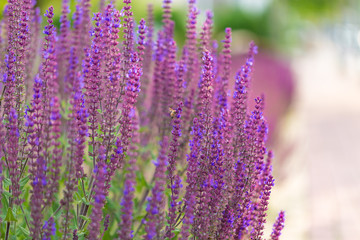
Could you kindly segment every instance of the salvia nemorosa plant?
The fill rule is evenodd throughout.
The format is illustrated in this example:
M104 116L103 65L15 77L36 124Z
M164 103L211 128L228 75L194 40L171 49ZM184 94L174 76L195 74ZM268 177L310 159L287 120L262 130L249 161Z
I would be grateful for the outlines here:
M199 13L194 0L189 1L185 45L180 49L174 40L174 25L170 0L164 0L162 26L155 34L154 28L153 7L149 5L147 18L136 22L133 16L131 0L124 0L121 11L106 1L100 1L99 12L90 15L90 0L78 0L70 22L69 0L63 0L59 29L54 26L54 10L51 6L42 17L33 0L8 0L0 25L0 158L1 208L0 230L2 239L264 239L263 233L271 190L274 184L272 173L272 152L266 149L267 123L263 115L264 97L255 98L255 109L250 109L248 94L257 51L256 45L251 42L246 62L238 69L234 88L230 89L231 41L231 29L226 29L224 40L218 45L212 38L213 15L210 11L206 12L206 18L198 33L196 25ZM284 224L284 212L280 212L268 239L278 240ZM41 18L45 26L41 32Z

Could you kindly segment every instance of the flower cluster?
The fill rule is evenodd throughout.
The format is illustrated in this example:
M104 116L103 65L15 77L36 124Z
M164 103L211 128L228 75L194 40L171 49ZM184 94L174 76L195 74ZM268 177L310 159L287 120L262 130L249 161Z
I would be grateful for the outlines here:
M231 41L231 29L227 27L220 51L217 42L212 40L213 14L208 10L200 32L196 30L199 13L195 0L189 1L186 25L186 39L182 50L176 45L171 0L163 0L162 25L155 38L153 7L149 5L147 18L136 22L133 16L131 0L124 0L122 11L102 0L98 12L90 16L90 0L79 0L70 22L69 0L63 0L60 19L60 28L56 29L53 6L46 10L44 31L40 31L39 9L35 9L36 1L8 0L0 25L0 94L0 193L1 198L0 230L6 239L232 239L264 239L264 229L271 190L274 184L272 172L272 152L266 148L268 126L264 114L264 96L256 97L254 109L250 109L248 94L258 46L251 42L246 62L237 72L234 89L230 89ZM284 226L285 212L281 211L274 225L270 239L278 239Z

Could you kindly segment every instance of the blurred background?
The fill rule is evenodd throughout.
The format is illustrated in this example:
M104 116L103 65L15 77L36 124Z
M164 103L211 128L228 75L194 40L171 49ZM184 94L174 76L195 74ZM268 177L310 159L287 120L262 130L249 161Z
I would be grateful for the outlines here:
M224 36L224 29L230 26L233 30L233 41L232 45L234 74L244 62L244 57L250 40L254 40L259 47L259 54L256 59L254 79L252 85L252 97L265 92L266 106L266 116L269 121L270 129L269 145L275 152L274 172L276 179L276 184L273 190L268 217L267 235L271 230L271 225L280 209L286 210L286 221L282 239L331 240L360 239L360 150L360 139L360 1L355 0L197 0L201 12L199 20L200 25L205 17L205 10L210 9L214 12L214 38L220 41ZM180 47L184 41L187 0L173 0L173 18L176 23L176 39ZM133 7L137 21L146 14L147 0L133 0ZM42 12L52 4L55 8L58 21L61 5L61 0L37 0ZM155 7L155 18L160 26L162 0L151 0ZM94 11L99 7L99 1L92 1ZM0 1L0 10L6 4L5 0ZM71 9L74 9L75 1L71 1ZM115 3L121 8L122 0Z

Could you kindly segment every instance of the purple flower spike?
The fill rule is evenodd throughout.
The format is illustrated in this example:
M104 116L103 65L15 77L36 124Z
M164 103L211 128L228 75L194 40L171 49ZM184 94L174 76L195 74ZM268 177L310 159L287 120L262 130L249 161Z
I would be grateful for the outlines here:
M192 80L197 78L196 70L199 65L198 64L198 55L196 50L197 42L196 25L199 12L196 8L193 3L189 3L188 17L186 29L186 40L184 48L186 49L189 54L186 58L187 74L185 80L187 87L188 85L188 89L193 89L193 83L197 84L195 83L197 82ZM187 90L187 95L189 94L189 90Z
M274 184L274 180L272 176L270 175L264 184L263 189L262 195L260 197L260 202L258 208L255 210L259 211L257 212L256 225L253 232L251 234L252 239L259 239L263 234L264 225L266 221L265 216L266 218L266 212L268 208L268 204L270 197L271 190Z
M50 123L52 127L51 131L52 131L51 139L52 151L51 156L52 154L52 161L50 161L50 171L49 175L50 175L49 179L50 183L46 195L47 204L50 205L54 199L55 195L58 191L60 175L60 168L62 164L61 162L62 158L62 149L60 145L60 141L59 141L61 134L61 128L60 130L61 122L61 117L59 109L60 109L60 104L57 96L55 96L52 101L53 101L53 106L50 119L51 117Z
M30 43L29 34L29 20L31 3L30 0L24 0L22 1L14 0L9 2L6 9L7 23L7 38L8 42L6 51L8 60L6 64L5 74L7 75L7 80L4 84L4 90L3 94L4 99L3 112L4 116L9 116L11 109L15 108L17 115L21 116L24 100L25 86L24 82L28 74L25 70L25 66L27 61L26 56L26 51ZM22 126L23 118L18 118L19 126Z
M163 141L160 143L161 149L157 160L155 172L155 185L152 191L152 195L149 199L148 208L147 206L148 219L145 227L146 235L143 237L148 240L153 239L160 236L160 234L164 221L164 211L163 211L165 203L165 198L164 193L166 181L166 177L165 172L166 171L167 159L166 154L168 146L168 138L164 137Z
M144 104L145 100L151 101L148 98L147 100L149 84L151 79L152 61L153 48L154 42L153 44L154 24L153 11L153 7L150 3L148 6L148 11L146 23L146 36L144 40L144 54L142 62L143 67L142 86L142 90L143 94L140 94L139 99L137 104L137 108L140 114L140 120L141 126L148 122L148 110ZM139 40L141 39L139 36Z
M17 205L21 204L21 200L19 197L21 193L19 184L20 176L20 167L18 164L18 150L19 146L18 144L19 140L18 117L16 111L13 107L10 111L8 127L9 127L8 132L6 148L9 173L9 175L11 182L9 189L13 196Z
M92 152L88 152L93 161L93 165L95 165L95 160L97 156L97 145L95 140L98 136L97 130L98 128L98 111L101 97L100 94L102 92L101 85L100 71L101 67L102 49L102 30L100 27L100 23L102 19L101 13L96 13L94 16L95 23L94 32L94 38L92 42L91 49L86 55L84 63L84 68L83 72L86 92L85 93L85 101L87 109L88 109L90 126L89 127L89 135L90 139L88 144L92 146Z
M169 218L168 222L169 226L166 230L166 236L172 239L173 235L172 231L174 230L174 226L176 222L176 211L178 203L180 180L179 176L175 174L176 168L176 162L178 155L179 145L179 141L181 134L181 120L182 106L182 102L180 102L179 107L171 113L172 121L173 124L172 137L170 145L170 149L168 157L169 164L167 170L168 170L167 174L168 180L168 187L171 191L171 197L169 213Z
M163 86L162 85L162 76L163 78L162 71L163 73L165 67L164 62L164 58L163 56L165 51L164 42L164 34L163 30L158 32L158 37L156 41L154 61L155 63L153 75L153 85L152 92L151 107L149 113L150 120L152 121L153 125L157 125L156 122L158 119L159 108L159 103L162 96L161 97L162 92L161 90Z
M51 218L47 221L45 221L45 223L43 227L44 233L44 235L42 239L45 240L51 240L51 237L54 236L55 236L56 232L56 228L55 224L54 219L53 217L49 217Z
M165 25L169 24L171 16L171 5L170 5L172 1L170 0L163 0L163 19L162 17L163 22Z
M121 222L119 225L120 230L119 231L119 238L125 240L130 240L133 238L132 233L132 220L133 206L134 190L136 179L136 172L138 169L136 165L138 154L138 148L137 146L140 142L138 130L139 130L138 116L135 114L132 122L133 134L132 139L132 143L129 148L129 154L128 154L130 158L128 164L128 171L129 171L126 175L126 179L124 185L124 189L123 193L124 193L123 199L121 203L122 207L122 215Z
M282 210L279 214L277 219L273 226L273 230L271 234L271 240L279 240L279 238L281 234L282 229L284 228L285 216L285 212L283 211Z
M75 240L78 240L77 229L74 229L73 234L73 238L71 239Z
M107 214L104 220L103 227L104 225L104 228L101 238L102 240L104 236L104 233L108 230L110 222L110 216L111 215Z
M122 112L122 116L120 121L121 127L120 134L121 132L121 137L117 138L115 154L112 157L110 165L107 172L107 187L110 187L109 183L116 169L120 168L122 166L123 162L130 140L133 130L131 126L132 119L135 111L135 106L140 90L140 77L142 74L141 67L140 69L135 63L128 72L127 77L127 86L125 90L125 100L123 106Z
M81 80L78 75L74 76L72 86L70 103L71 105L70 109L72 113L68 116L70 119L68 125L68 138L70 143L68 148L69 158L74 160L75 174L78 179L85 176L82 164L83 164L83 158L85 154L86 143L86 139L88 135L88 127L87 123L89 114L85 106L85 102L84 95L81 90L80 82ZM69 64L74 67L76 65Z
M137 48L139 53L139 59L141 63L143 60L144 51L146 47L146 41L145 43L146 33L146 29L145 20L143 19L142 18L139 24L138 31L138 44Z
M222 61L221 78L219 83L218 94L218 98L219 104L221 108L226 108L227 106L227 91L230 74L231 68L230 70L231 62L231 49L230 51L231 43L232 39L231 38L232 35L231 28L226 28L225 31L225 38L223 42Z
M202 27L202 30L200 34L200 41L201 49L202 51L206 50L210 50L210 40L212 36L213 15L214 14L210 11L207 11L206 14L206 19Z
M90 216L91 221L89 229L89 240L97 240L100 232L100 223L102 219L102 210L104 206L105 202L106 190L105 182L106 178L105 177L107 169L104 162L105 158L105 149L101 146L99 149L99 160L94 170L94 184L95 182L94 189L94 202L91 204L93 205L92 212Z
M0 117L0 146L4 146L6 145L5 136L4 126L2 122L3 121ZM3 172L4 170L3 161L0 161L0 180L1 182L4 178ZM5 154L4 149L5 151L4 147L0 147L0 159L2 159L2 158ZM2 194L3 190L3 188L0 188L0 194ZM2 203L0 203L0 207L2 207Z
M198 157L200 150L201 145L202 135L200 128L200 124L198 119L194 117L192 132L193 137L190 143L190 154L188 155L187 182L186 191L184 200L187 207L185 209L185 214L181 230L181 239L188 239L190 233L191 227L194 221L194 212L196 205L197 188L198 168Z
M70 55L70 41L68 40L70 37L70 21L68 18L69 12L70 14L69 4L69 0L63 0L62 3L62 9L60 19L60 32L58 50L59 48L58 57L58 63L59 69L67 69L68 67ZM64 94L65 91L68 92L68 90L65 85L64 79L66 76L67 71L59 71L58 80L60 84L60 94Z
M233 210L227 205L223 213L223 214L220 226L219 225L218 233L219 239L231 239L233 235L234 229L234 224L235 218Z
M132 0L122 0L122 11L117 11L115 1L100 0L97 13L91 14L91 0L76 0L73 18L70 22L70 0L62 0L59 30L55 26L54 7L49 7L43 15L36 7L36 0L8 0L0 25L0 85L2 94L0 102L0 207L13 209L18 223L8 219L3 226L6 239L18 238L27 233L16 228L21 224L28 228L28 238L49 240L53 238L97 240L112 237L127 240L136 238L153 239L246 239L261 240L263 235L270 195L274 182L272 174L272 152L266 148L268 126L264 114L264 96L256 97L254 109L249 109L248 97L258 47L251 41L245 64L237 71L233 93L229 89L231 70L231 51L232 33L230 28L225 28L225 37L219 44L212 39L214 17L211 11L204 12L202 27L197 32L199 12L195 0L188 0L184 47L175 41L175 24L172 14L172 0L163 0L162 24L154 41L154 11L151 4L148 8L148 18L135 22ZM284 225L284 212L281 211L274 225L270 239L278 240ZM155 164L152 178L147 172L150 162ZM41 31L41 17L45 20L45 28ZM154 153L159 156L153 161Z
M122 49L123 47L123 55L121 59L122 72L123 80L127 79L126 78L126 75L130 68L130 60L132 53L133 55L134 47L134 43L133 32L134 26L133 13L131 10L132 6L131 5L131 0L124 0L125 5L123 8L124 17L123 22L123 37L124 39Z
M199 114L205 119L207 119L203 121L208 121L210 120L209 115L211 113L211 109L213 89L214 80L213 71L213 59L210 52L207 49L203 54L203 59L202 57L203 62L202 73L202 78L199 84L200 86L199 98L198 102L199 110Z
M37 159L35 163L33 163L33 167L35 170L35 175L33 176L32 187L33 188L31 198L31 209L32 225L31 234L34 239L38 239L41 233L42 222L43 220L42 208L44 204L44 198L43 193L47 186L46 177L46 162L42 156Z

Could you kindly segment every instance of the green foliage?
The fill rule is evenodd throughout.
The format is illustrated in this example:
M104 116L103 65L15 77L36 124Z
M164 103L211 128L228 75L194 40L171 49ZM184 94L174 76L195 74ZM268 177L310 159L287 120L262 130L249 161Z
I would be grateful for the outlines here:
M347 1L341 0L282 0L283 4L288 5L292 10L297 12L306 18L311 18L309 19L315 20L326 17L331 16L332 16L338 12L343 7L347 5Z
M6 216L4 220L8 222L17 222L17 219L15 217L16 214L14 214L13 210L10 206L7 211L7 212Z

